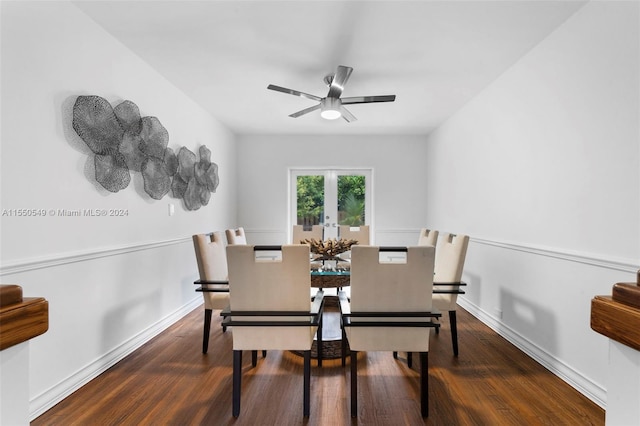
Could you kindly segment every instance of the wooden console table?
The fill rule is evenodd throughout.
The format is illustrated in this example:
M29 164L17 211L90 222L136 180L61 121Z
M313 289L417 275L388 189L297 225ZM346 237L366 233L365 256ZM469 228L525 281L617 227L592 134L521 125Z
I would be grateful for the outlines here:
M16 285L0 285L0 349L3 355L0 359L0 368L2 372L0 376L0 424L14 425L29 425L29 403L30 399L29 380L29 372L30 346L27 340L44 333L48 330L48 302L43 298L23 298L21 286Z
M16 285L0 285L0 351L26 341L44 333L48 330L48 302L43 298L39 297L23 298L21 286Z
M613 287L611 296L596 296L592 299L591 308L591 328L595 331L636 350L640 351L640 271L638 271L636 283L617 283Z
M640 424L640 412L637 408L640 400L640 382L636 379L640 373L640 272L638 270L637 283L618 283L614 285L611 296L596 296L592 299L591 308L591 329L609 338L609 359L607 383L606 425Z

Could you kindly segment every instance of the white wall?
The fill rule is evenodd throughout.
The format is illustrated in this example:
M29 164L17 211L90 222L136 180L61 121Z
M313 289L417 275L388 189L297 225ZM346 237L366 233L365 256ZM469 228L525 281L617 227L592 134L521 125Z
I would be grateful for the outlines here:
M640 254L640 145L638 141L638 3L591 2L429 137L349 136L245 136L234 146L234 137L172 85L68 2L2 2L1 209L124 208L130 212L125 218L1 217L1 282L22 284L26 296L44 296L50 302L50 331L31 342L31 413L35 416L198 304L192 285L195 273L190 234L241 225L255 243L283 243L287 234L287 178L291 167L365 167L374 169L375 241L380 244L410 244L421 226L472 235L466 270L470 288L460 303L596 401L605 405L607 340L589 329L589 301L595 294L608 294L614 281L633 281ZM89 180L88 151L71 128L70 112L76 95L96 93L114 104L126 98L136 103L144 115L157 116L170 133L170 148L208 146L220 168L221 184L207 208L187 213L176 200L154 201L144 197L138 173L128 189L111 195ZM176 216L168 217L167 203L176 203Z
M34 417L202 302L193 289L197 271L190 236L195 233L223 229L235 223L235 137L180 91L68 2L2 2L2 80L1 209L5 210L29 208L42 209L126 209L126 217L20 217L2 216L1 266L2 282L22 285L25 296L44 296L50 304L50 331L31 342L30 384L31 412ZM77 95L100 95L115 105L126 98L139 105L142 115L157 116L170 135L169 147L177 151L182 145L196 152L201 144L212 150L212 160L219 165L220 184L209 205L194 212L186 211L179 200L167 196L158 202L144 194L140 173L133 173L129 187L113 195L95 183L89 150L71 128L71 111ZM175 204L176 214L168 216L168 203Z
M403 244L416 244L419 227L424 227L427 201L423 195L422 185L426 180L427 173L424 163L426 148L423 136L300 136L282 135L278 136L245 136L239 138L238 151L238 225L245 228L248 240L258 244L282 244L287 242L288 222L288 181L290 168L369 168L373 170L373 191L374 241L380 245Z
M429 171L426 188L428 222L432 228L470 234L474 238L467 254L466 277L471 285L460 303L600 404L604 405L607 374L607 339L590 329L590 299L597 294L611 294L611 286L618 281L634 281L640 258L639 21L638 2L592 2L587 4L429 137L426 166Z

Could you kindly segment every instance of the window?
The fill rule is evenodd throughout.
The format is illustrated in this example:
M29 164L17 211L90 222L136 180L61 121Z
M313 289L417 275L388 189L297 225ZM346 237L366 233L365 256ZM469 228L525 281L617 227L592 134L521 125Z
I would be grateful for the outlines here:
M296 224L305 226L320 225L325 226L325 238L337 238L338 225L358 226L367 224L371 226L371 170L367 169L356 170L352 169L347 170L327 169L301 170L291 170L290 178L291 186L290 221L292 225Z

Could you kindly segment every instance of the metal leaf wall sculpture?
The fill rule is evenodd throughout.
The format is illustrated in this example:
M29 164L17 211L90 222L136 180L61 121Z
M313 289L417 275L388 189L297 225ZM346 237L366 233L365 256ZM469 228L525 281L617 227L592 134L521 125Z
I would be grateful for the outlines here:
M180 148L177 156L168 146L169 138L168 132L156 117L141 117L139 109L132 101L124 101L113 108L107 100L98 96L78 96L73 108L73 128L94 154L95 174L96 181L109 191L115 193L127 187L131 180L131 171L141 173L144 183L144 190L153 199L160 200L171 190L173 197L182 199L187 210L196 210L208 204L212 193L216 191L219 181L217 164L211 162L211 151L204 146L199 149L199 158L185 147Z

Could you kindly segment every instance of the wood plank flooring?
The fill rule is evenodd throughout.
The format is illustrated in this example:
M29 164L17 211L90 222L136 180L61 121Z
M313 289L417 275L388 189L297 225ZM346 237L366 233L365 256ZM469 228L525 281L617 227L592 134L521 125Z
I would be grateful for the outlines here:
M51 425L349 425L604 425L604 411L459 307L458 320L460 355L453 358L448 323L446 319L439 335L432 335L429 356L429 418L420 417L417 353L411 370L407 367L405 354L401 353L396 361L389 352L359 353L359 412L357 420L351 419L349 408L349 362L344 369L338 360L325 360L321 369L312 362L310 419L302 419L302 358L289 352L270 351L264 360L260 355L257 368L252 368L250 353L243 357L242 403L240 418L234 419L231 414L232 364L232 328L222 334L219 317L214 313L209 351L205 356L201 352L204 309L197 309L122 361L33 421L32 426Z

